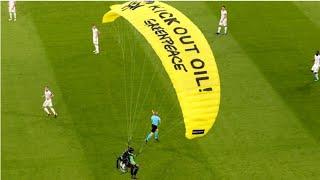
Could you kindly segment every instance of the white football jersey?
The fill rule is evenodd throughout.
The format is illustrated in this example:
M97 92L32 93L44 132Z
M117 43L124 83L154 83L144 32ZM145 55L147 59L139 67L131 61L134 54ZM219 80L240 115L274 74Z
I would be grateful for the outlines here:
M46 101L47 100L51 99L52 95L51 91L49 90L46 91L44 92L45 94Z
M13 7L15 4L15 0L9 0L9 4L8 2L9 7Z
M92 30L93 39L98 39L98 36L99 32L97 28L93 27Z
M320 55L315 55L314 58L314 64L319 66L320 64Z
M221 10L221 16L220 20L227 19L227 10Z

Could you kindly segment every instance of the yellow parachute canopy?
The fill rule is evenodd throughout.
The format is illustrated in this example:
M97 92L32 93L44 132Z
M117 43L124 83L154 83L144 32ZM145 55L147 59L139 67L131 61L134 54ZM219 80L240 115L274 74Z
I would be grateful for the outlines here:
M118 5L110 6L111 10L104 15L103 19L103 23L113 22L116 19L121 16L131 23L147 40L159 57L175 89L180 105L184 120L186 131L185 136L189 139L204 136L212 127L218 114L220 101L220 84L218 71L212 51L207 41L201 31L184 15L176 9L164 3L155 1L133 1Z

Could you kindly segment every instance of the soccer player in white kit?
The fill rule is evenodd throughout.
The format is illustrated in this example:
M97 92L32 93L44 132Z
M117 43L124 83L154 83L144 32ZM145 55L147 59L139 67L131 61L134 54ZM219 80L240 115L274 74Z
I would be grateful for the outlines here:
M314 56L314 63L311 69L312 72L314 76L316 82L317 81L319 80L318 73L320 65L320 55L318 50Z
M224 33L226 36L227 32L227 11L224 5L223 7L222 5L221 10L221 15L219 23L219 26L217 31L216 34L219 35L221 30L221 27L224 27Z
M8 5L9 17L9 21L13 21L12 20L16 21L16 5L15 0L9 0Z
M95 48L95 50L93 51L95 54L99 54L99 36L100 32L99 31L95 25L93 25L92 28L93 44Z
M54 109L52 103L52 99L54 95L52 93L49 89L48 86L45 86L45 89L44 94L45 100L43 104L44 111L46 112L49 117L51 114L49 110L48 111L48 107L49 107L51 111L54 115L54 117L57 117L57 114Z

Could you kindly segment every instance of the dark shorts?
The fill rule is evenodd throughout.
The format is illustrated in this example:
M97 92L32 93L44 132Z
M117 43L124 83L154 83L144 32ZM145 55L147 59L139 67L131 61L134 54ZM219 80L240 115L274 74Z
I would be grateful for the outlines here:
M154 133L157 129L158 127L157 126L152 124L151 132L153 132Z

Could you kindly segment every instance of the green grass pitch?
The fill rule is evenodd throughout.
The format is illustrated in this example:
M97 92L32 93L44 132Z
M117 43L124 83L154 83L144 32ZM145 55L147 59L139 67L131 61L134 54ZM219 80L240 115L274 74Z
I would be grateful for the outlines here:
M59 179L71 180L76 179L130 179L129 173L122 175L115 169L115 157L125 149L127 140L132 137L132 145L142 153L136 158L141 167L138 177L145 180L158 179L320 179L320 82L314 82L310 70L314 53L320 46L320 2L168 2L190 18L203 32L212 48L219 69L222 90L220 111L214 127L207 136L194 140L187 140L184 136L184 129L181 112L172 85L153 50L142 36L123 18L111 24L100 24L103 15L114 2L17 2L17 22L8 22L7 2L1 2L1 84L2 88L1 119L1 173L2 179L54 180ZM160 143L152 141L147 145L142 146L146 134L149 130L149 121L151 109L159 110L163 122L160 128ZM41 107L43 88L47 84L55 94L54 105L59 115L57 119L46 117ZM229 34L225 36L215 36L221 4L226 4L229 15ZM97 56L93 54L91 26L95 22L102 33L100 38L102 53Z

